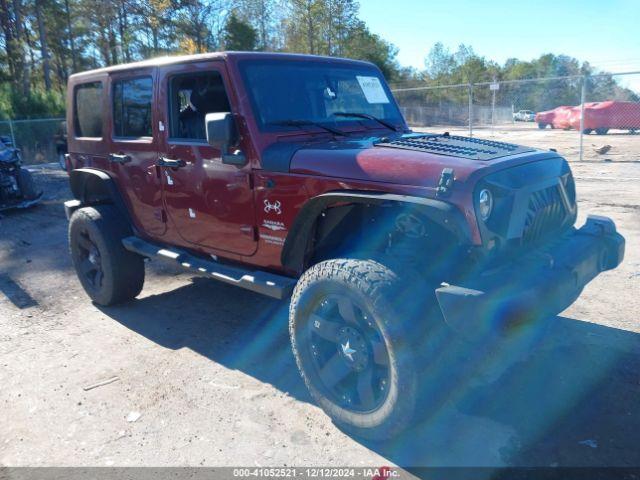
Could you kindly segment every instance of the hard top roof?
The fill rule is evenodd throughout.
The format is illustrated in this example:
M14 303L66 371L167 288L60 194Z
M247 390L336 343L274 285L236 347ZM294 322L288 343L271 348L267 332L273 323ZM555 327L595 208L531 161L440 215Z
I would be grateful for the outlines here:
M103 73L109 73L147 67L155 67L176 64L180 64L201 61L226 59L231 58L239 60L242 59L261 59L309 61L316 60L346 63L352 63L371 66L371 62L335 57L321 56L302 54L263 52L249 52L224 51L220 52L215 52L190 55L163 56L136 62L115 65L73 74L70 78L72 80L79 80L83 78Z

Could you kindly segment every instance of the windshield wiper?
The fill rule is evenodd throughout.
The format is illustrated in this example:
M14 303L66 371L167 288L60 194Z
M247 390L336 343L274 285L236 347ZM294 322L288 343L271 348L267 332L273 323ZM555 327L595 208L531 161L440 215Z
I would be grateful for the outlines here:
M289 119L287 120L281 120L267 123L269 125L290 126L294 126L299 127L312 125L318 127L336 135L346 136L346 133L341 131L337 129L332 128L315 121L302 119Z
M333 115L340 117L350 117L367 119L375 121L384 126L394 131L399 131L398 127L386 121L369 114L364 113L352 112L334 112Z

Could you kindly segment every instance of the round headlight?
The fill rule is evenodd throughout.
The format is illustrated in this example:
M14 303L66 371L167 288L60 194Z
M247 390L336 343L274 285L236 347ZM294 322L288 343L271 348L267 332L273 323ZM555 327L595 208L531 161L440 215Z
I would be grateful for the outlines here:
M487 220L491 214L493 206L493 197L491 191L484 189L480 191L478 199L479 199L479 212L481 217L483 221Z

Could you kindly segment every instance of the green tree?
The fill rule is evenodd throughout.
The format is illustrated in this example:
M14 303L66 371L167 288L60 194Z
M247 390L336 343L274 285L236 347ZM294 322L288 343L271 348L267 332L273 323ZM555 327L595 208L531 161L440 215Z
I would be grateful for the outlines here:
M397 79L399 70L399 66L396 59L397 52L397 48L387 42L377 35L370 32L363 22L360 22L350 31L348 40L346 43L344 52L345 56L356 59L368 61L377 65L389 81L393 81Z
M224 31L224 45L226 50L245 51L255 50L257 45L257 32L251 25L238 18L236 12L232 12L227 20Z
M317 0L289 0L289 10L285 21L286 27L286 50L300 53L319 54L323 54L320 44L321 43L320 36L324 14L324 2Z
M262 50L270 50L277 49L280 43L276 37L278 36L277 25L279 21L279 12L283 10L276 0L237 0L235 12L238 17L243 21L251 25L255 30L257 34L257 49Z
M220 14L219 5L213 2L207 2L200 0L188 0L183 3L182 9L178 13L174 22L179 45L179 52L188 54L197 53L203 53L215 49L217 45L209 22L212 16Z
M63 111L67 78L72 73L123 62L135 61L163 54L207 52L219 49L281 51L348 57L370 61L377 64L391 82L400 82L403 86L459 84L528 78L575 75L592 75L597 72L592 66L565 55L546 54L531 60L509 59L502 66L476 53L470 46L461 45L452 51L439 42L426 54L424 71L400 67L396 59L397 48L370 30L359 18L358 0L0 0L0 116L20 117L58 115ZM577 105L580 101L581 80L549 80L524 84L502 84L497 100L536 110L552 108L561 103ZM587 100L638 100L637 94L621 86L614 77L591 77L587 84ZM405 100L426 104L437 102L462 104L467 101L467 88L407 92ZM490 102L491 94L487 86L474 89L474 97L478 103Z

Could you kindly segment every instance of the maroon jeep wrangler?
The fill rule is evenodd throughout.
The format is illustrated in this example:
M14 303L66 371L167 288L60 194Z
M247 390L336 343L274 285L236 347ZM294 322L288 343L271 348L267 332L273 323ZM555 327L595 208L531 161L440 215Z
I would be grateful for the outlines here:
M72 75L68 87L68 165L73 200L66 203L71 255L81 283L93 302L106 306L131 300L141 292L145 274L144 259L162 258L209 277L279 299L291 297L289 325L294 357L311 395L336 423L355 435L381 439L399 432L415 412L436 404L430 400L443 396L444 386L433 376L444 331L482 341L515 321L560 313L576 299L585 285L601 272L615 268L623 259L624 241L609 218L591 216L580 230L574 227L577 210L575 185L568 163L557 153L483 139L443 134L412 133L409 129L379 69L367 62L310 56L254 53L218 53L151 60Z

